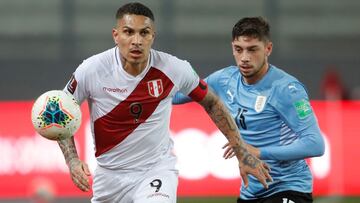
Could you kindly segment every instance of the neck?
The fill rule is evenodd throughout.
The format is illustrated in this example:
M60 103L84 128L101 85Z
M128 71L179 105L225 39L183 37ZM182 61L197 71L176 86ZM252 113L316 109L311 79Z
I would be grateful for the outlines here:
M122 57L121 56L121 60L123 68L127 73L133 76L136 76L142 73L142 71L146 68L148 61L148 59L147 59L143 62L137 62L139 63L134 62L130 62L126 59Z

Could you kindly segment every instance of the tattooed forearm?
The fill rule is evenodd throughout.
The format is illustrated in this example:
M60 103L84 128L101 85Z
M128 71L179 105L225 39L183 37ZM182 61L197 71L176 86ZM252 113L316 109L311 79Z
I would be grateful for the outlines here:
M209 92L203 101L199 103L205 108L205 109L211 117L212 119L218 127L224 129L232 131L236 131L238 130L236 125L232 118L228 115L230 115L225 107L219 99L213 93Z
M253 168L258 164L258 160L253 155L249 153L244 142L239 136L240 134L235 122L228 111L224 105L217 96L215 96L210 90L205 98L200 103L205 109L208 113L211 118L217 126L221 132L225 135L233 149L239 161L240 161L244 164L249 166Z
M63 153L66 162L69 166L69 164L73 159L78 159L78 156L75 144L74 139L73 137L67 139L58 141L58 143Z

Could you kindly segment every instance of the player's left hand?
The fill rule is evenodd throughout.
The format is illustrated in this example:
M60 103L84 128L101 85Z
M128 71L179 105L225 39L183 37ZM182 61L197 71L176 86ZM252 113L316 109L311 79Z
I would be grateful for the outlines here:
M239 162L240 171L240 174L243 180L245 187L249 186L248 185L248 179L247 174L251 174L257 178L262 185L266 188L268 188L267 181L272 181L272 178L269 173L270 173L270 167L264 162L260 160L259 161L260 155L260 151L258 148L251 146L253 145L246 144L246 147L248 152L247 161L246 159L247 164L241 164L243 163ZM229 159L235 156L235 152L228 142L221 148L225 149L223 156L225 159Z
M248 175L253 175L264 187L264 188L268 189L268 183L266 182L273 182L272 178L270 174L270 167L264 162L260 160L252 154L247 151L247 152L243 154L243 158L239 161L240 174L244 183L244 185L247 189L249 183L248 179Z

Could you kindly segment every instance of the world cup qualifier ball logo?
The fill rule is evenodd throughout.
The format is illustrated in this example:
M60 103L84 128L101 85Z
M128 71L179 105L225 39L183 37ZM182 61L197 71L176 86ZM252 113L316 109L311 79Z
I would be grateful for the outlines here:
M56 125L60 127L66 127L66 126L74 117L62 107L62 104L59 97L54 96L50 98L47 98L47 101L45 102L46 106L44 108L40 113L38 117L38 119L42 121L39 124L41 128L47 128Z

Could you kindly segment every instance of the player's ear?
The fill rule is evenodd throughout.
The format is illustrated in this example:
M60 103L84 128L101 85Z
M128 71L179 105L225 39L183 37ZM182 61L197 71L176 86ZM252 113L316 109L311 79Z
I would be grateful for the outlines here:
M118 44L118 32L116 28L114 28L112 29L112 33L113 39L115 44Z
M268 43L267 41L265 48L265 52L267 57L270 56L270 55L272 51L273 44L270 40Z
M233 55L234 57L235 55L235 51L234 42L232 40L231 45L231 47Z

